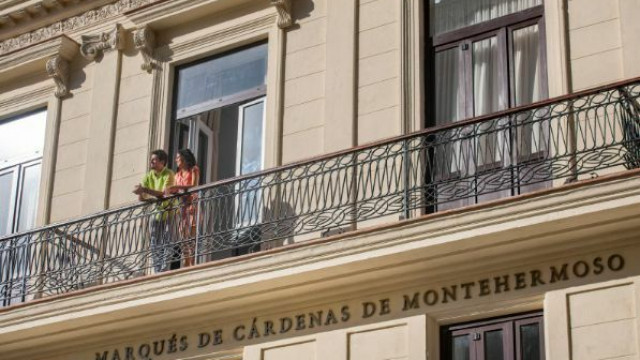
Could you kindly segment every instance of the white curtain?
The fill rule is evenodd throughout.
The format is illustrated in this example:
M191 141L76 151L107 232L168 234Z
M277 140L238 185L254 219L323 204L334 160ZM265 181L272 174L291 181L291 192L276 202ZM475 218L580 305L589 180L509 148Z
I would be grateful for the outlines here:
M430 0L431 6L431 34L436 35L494 19L503 16L521 11L542 4L542 0Z
M503 110L507 107L508 103L505 97L505 90L500 81L501 64L499 57L498 38L494 36L473 43L472 50L473 92L474 116L479 116ZM504 133L496 131L496 125L495 120L479 125L481 135L478 136L476 145L477 157L476 166L489 165L504 159Z
M541 91L540 78L539 37L539 32L538 25L521 28L513 31L514 88L514 106L526 105L543 99L543 95ZM518 152L521 157L547 150L548 131L544 131L544 124L540 122L535 123L519 127L518 140L519 147Z
M540 82L539 31L537 24L513 31L510 57L513 62L511 73L506 66L508 59L501 59L501 50L507 48L507 44L501 43L496 35L470 43L470 47L463 51L459 46L438 52L435 59L436 95L436 125L456 122L471 116L479 116L506 109L509 105L509 96L503 80L510 81L513 87L512 92L513 106L525 105L542 99ZM451 140L449 145L442 147L440 161L442 165L446 164L448 174L470 175L477 171L477 166L497 164L509 165L511 158L507 131L496 131L498 123L486 123L478 129L484 134L473 140ZM542 4L542 0L431 0L431 34L439 34L490 20ZM521 127L518 133L518 154L529 154L545 149L547 132L538 124ZM470 66L464 66L462 59L464 51L472 51ZM473 115L465 112L465 102L473 101ZM464 79L469 75L472 79L472 89L466 90ZM492 195L481 197L487 199L501 196L499 191ZM472 94L472 99L464 97L468 92ZM450 204L455 207L463 204Z

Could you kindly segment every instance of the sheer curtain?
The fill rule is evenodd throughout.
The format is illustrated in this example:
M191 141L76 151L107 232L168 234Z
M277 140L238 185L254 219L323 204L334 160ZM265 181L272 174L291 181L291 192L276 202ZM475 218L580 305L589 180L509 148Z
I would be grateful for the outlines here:
M538 5L542 5L543 0L430 0L431 12L431 34L436 35L494 19L503 16L521 11Z
M499 37L497 31L474 41L464 41L453 47L437 52L435 57L436 125L448 124L474 116L479 116L503 110L511 106L524 105L543 99L540 81L540 57L538 24L508 29L512 35ZM481 167L490 168L509 165L512 160L518 161L519 155L513 160L509 146L509 133L501 128L501 121L479 125L481 135L472 140L450 140L450 144L442 147L439 157L439 163L444 166L443 172L462 176L477 173ZM531 8L542 4L542 0L430 0L431 6L430 32L433 36L477 24ZM530 154L544 149L545 133L539 123L520 127L518 134L518 154ZM496 193L486 198L500 197L502 185L495 188ZM465 88L465 79L471 79L471 88ZM509 60L512 64L511 72L506 66ZM513 43L509 46L504 42L510 39ZM512 88L510 95L508 88L509 82ZM464 57L471 61L465 64Z
M544 95L540 83L540 65L541 63L539 47L539 33L538 24L518 29L513 31L513 51L514 73L514 106L526 105L543 99ZM543 124L538 121L532 124L521 126L518 136L518 140L519 146L518 150L520 158L543 151L548 149L547 143L548 131L544 131Z

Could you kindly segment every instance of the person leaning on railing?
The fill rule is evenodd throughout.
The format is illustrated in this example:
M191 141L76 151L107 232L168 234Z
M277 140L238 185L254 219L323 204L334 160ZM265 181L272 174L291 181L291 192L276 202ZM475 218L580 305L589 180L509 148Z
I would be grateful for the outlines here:
M157 202L155 214L149 216L149 224L151 248L151 253L154 270L158 273L166 270L167 260L174 250L170 243L169 229L171 220L170 215L171 201L167 200ZM154 201L165 198L165 190L174 184L174 172L167 167L168 156L165 151L159 149L152 152L150 158L150 170L143 178L141 183L135 186L133 193L137 195L139 200L145 202ZM179 260L176 265L173 261L170 269L179 267Z
M194 265L195 244L192 238L195 234L195 211L194 204L196 194L190 194L181 197L180 216L180 233L182 240L180 247L184 258L184 267ZM184 192L199 184L200 173L194 154L188 149L181 149L176 155L175 161L177 168L175 179L175 185L165 188L165 194L169 195Z

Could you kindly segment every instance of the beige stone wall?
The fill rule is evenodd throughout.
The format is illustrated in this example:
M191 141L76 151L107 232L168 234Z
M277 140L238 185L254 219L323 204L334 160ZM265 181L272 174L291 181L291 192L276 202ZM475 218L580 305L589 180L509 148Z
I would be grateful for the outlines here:
M148 166L147 155L149 144L149 124L151 112L151 93L153 76L141 69L142 59L138 51L130 49L124 52L122 58L121 78L119 89L118 106L113 155L113 168L110 185L111 189L109 203L111 207L129 203L135 200L131 192L135 184L139 183Z
M282 163L287 163L323 154L324 145L325 107L326 47L327 17L326 0L313 1L303 0L296 4L294 8L294 16L299 26L287 32L287 43L286 50L283 113Z
M545 298L545 336L547 344L547 358L552 359L598 360L611 359L638 359L639 333L640 326L639 317L638 291L640 287L640 277L627 278L629 279L582 286L548 293Z
M568 0L568 7L571 73L574 90L579 90L609 83L640 75L640 67L636 58L640 50L640 46L637 41L640 35L640 28L637 24L637 17L640 12L640 2L633 0L612 0L608 1L592 0ZM547 33L548 37L554 36Z
M317 359L336 360L384 360L388 359L405 360L426 360L426 333L425 316L421 315L414 317L369 325L322 333L314 336L304 337L246 347L243 356L243 360L313 360Z
M401 3L393 0L359 0L358 64L358 118L357 122L358 134L358 143L362 144L399 135L402 130L400 119L400 93L401 81L400 74L401 68L400 45L401 41L400 26Z

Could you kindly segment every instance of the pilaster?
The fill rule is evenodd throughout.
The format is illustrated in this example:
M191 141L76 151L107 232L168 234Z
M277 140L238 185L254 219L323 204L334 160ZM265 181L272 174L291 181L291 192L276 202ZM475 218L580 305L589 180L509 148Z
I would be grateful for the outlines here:
M119 94L121 63L121 51L124 45L124 29L117 23L112 30L99 34L83 35L80 51L83 56L89 60L96 61L94 69L90 125L85 178L85 185L82 203L82 213L89 213L97 212L107 208L112 169L114 136Z
M326 107L325 112L326 116L324 129L325 145L325 153L349 148L357 145L356 118L357 101L356 96L356 54L357 44L356 40L357 32L357 0L343 0L341 1L327 1L326 69L325 90Z

